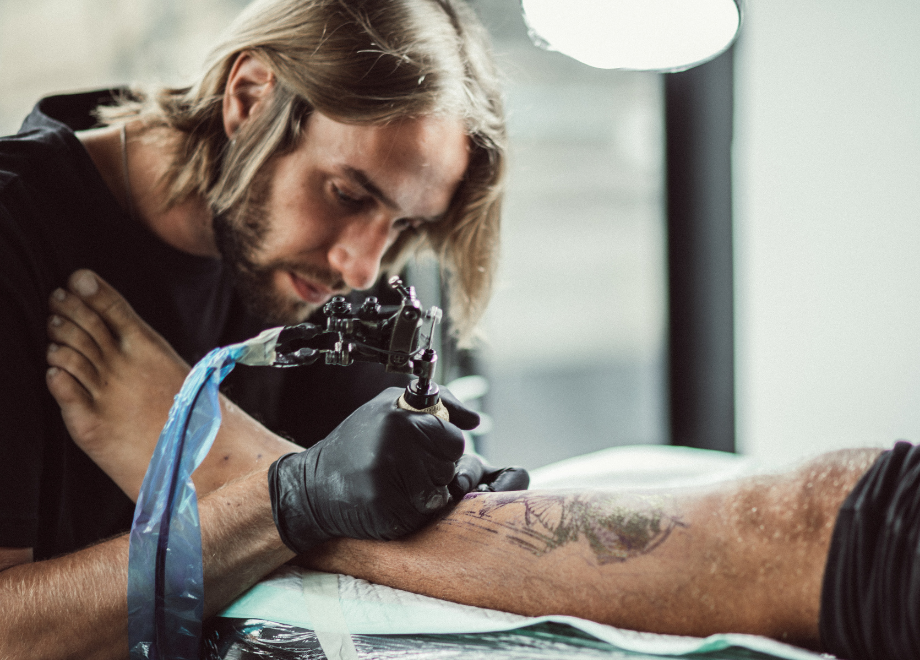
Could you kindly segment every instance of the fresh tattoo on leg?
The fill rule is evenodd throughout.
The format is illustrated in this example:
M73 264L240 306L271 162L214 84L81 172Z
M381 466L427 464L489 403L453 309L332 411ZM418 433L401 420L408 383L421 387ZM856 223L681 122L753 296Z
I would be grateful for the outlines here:
M617 493L567 493L539 494L522 491L490 494L486 497L476 493L467 495L464 509L443 520L443 524L466 526L506 537L509 542L539 557L564 546L584 539L590 547L597 562L601 565L624 561L651 552L663 544L675 528L688 526L677 516L670 515L651 498L639 499L633 496L627 502Z

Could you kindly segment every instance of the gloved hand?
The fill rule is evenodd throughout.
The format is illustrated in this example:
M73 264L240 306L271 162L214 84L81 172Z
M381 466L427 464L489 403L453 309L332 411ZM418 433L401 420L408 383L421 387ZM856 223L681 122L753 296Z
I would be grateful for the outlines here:
M389 388L353 413L322 441L302 452L282 456L270 468L268 478L274 520L282 540L292 550L301 553L333 537L388 540L397 538L419 528L450 500L447 487L454 477L455 463L462 455L464 442L460 429L470 430L479 424L479 416L461 405L447 390L441 390L441 398L450 415L451 424L432 415L400 410L395 403L403 391L399 388Z
M529 474L524 468L518 467L496 468L490 465L480 456L473 454L465 454L457 461L454 479L448 486L451 497L455 501L459 501L468 493L473 491L484 492L526 490L529 485Z

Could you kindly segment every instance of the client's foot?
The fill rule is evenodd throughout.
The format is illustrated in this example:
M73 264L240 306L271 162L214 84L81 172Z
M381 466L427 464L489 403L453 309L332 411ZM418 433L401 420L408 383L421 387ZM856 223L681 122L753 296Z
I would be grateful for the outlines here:
M64 421L73 439L132 499L136 499L151 457L175 396L179 391L190 368L158 333L145 323L118 292L91 271L81 270L70 276L67 290L58 289L50 296L49 340L47 383L50 391L61 407ZM195 473L195 482L200 496L299 447L271 433L222 396L222 426L209 455Z
M174 395L179 391L189 370L188 366L164 339L137 316L125 299L109 285L90 271L80 270L69 277L68 290L56 289L50 297L49 338L47 383L50 391L60 406L66 426L75 442L130 495L135 496L170 409Z

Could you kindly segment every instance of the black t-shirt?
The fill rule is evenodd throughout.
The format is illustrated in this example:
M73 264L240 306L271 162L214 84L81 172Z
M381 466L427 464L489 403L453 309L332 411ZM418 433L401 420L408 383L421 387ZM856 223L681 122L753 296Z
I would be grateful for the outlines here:
M69 552L128 529L133 511L131 500L70 440L58 407L45 386L48 298L55 288L65 286L69 274L82 267L94 270L126 297L135 310L191 364L215 347L254 336L262 325L245 313L221 260L191 256L164 243L142 226L131 221L117 203L73 131L93 127L92 108L113 98L108 91L46 98L31 113L16 136L0 139L0 391L0 547L33 547L36 560ZM316 365L287 371L238 367L227 379L225 389L235 401L273 429L307 446L322 438L352 410L388 385L405 381L387 375L375 365L341 368Z

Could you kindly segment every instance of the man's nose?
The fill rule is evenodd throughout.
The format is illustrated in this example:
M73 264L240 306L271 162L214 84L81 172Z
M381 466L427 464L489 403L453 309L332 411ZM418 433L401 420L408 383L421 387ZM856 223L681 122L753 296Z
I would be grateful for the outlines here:
M370 221L357 221L350 223L342 229L328 253L328 260L331 267L340 273L345 283L349 288L361 290L371 287L377 279L382 257L390 243L390 220L383 218Z

